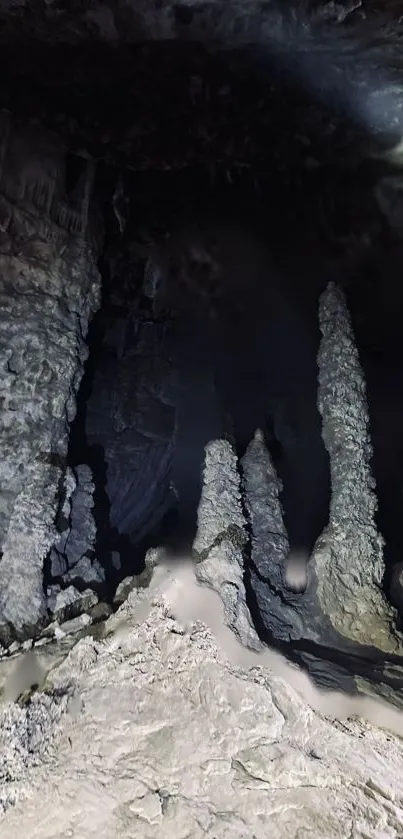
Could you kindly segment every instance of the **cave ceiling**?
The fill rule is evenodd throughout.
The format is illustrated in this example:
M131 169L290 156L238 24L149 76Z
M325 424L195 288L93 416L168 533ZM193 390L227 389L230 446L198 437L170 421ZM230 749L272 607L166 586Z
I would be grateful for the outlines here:
M64 141L66 151L97 160L97 181L105 220L105 192L110 213L112 193L122 172L134 226L165 230L169 214L208 212L222 200L224 214L234 207L246 218L270 216L269 226L288 238L290 230L302 253L309 253L310 262L322 248L331 261L351 266L368 254L368 243L377 243L374 249L385 254L383 220L375 195L375 185L390 166L376 155L399 142L403 125L399 93L403 75L399 35L403 2L386 3L355 0L282 4L264 0L232 0L228 2L121 0L106 2L0 1L0 109L12 112L14 120L30 120L51 129ZM370 130L342 98L331 98L318 71L313 86L301 71L298 55L301 37L306 39L300 50L305 63L311 37L322 67L345 55L354 66L354 80L346 76L356 102L368 92L368 68L375 72L378 85L386 72L393 114L382 114L382 127ZM396 312L395 295L389 295ZM109 229L117 229L114 217ZM397 78L397 100L393 85ZM357 52L357 38L363 49Z
M223 2L192 0L174 3L159 0L111 0L107 2L4 1L0 3L0 108L40 121L61 134L70 149L87 153L106 163L139 171L179 169L201 163L209 169L253 169L263 178L266 169L275 168L284 179L284 169L313 170L318 163L350 165L365 157L372 140L350 116L340 112L335 121L333 107L315 97L287 71L272 45L296 48L294 20L325 40L335 31L348 38L349 28L359 26L375 50L377 63L385 42L385 63L396 63L395 51L388 52L388 30L397 26L403 3L341 2L313 2L285 5L254 0Z

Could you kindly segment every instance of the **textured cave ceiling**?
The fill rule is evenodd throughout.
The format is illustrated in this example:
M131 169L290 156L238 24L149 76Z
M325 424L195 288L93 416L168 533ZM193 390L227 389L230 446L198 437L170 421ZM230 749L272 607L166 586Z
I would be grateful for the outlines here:
M313 168L317 162L354 166L371 150L392 143L396 124L377 125L374 139L356 117L359 109L349 108L341 93L334 102L328 95L325 80L332 62L332 37L336 33L341 42L337 50L352 54L359 65L355 42L349 43L351 27L362 27L362 40L372 48L371 64L398 67L397 44L389 38L389 18L397 25L401 5L391 3L385 16L382 5L354 0L344 3L307 2L289 5L251 0L232 2L143 2L139 0L112 0L108 2L1 2L0 9L0 107L38 119L61 132L70 148L82 149L109 163L127 166L136 171L175 169L204 161L208 166L252 167L260 172L296 168ZM300 35L309 25L309 36L319 40L324 57L310 71L315 77L314 88L300 66L308 61L309 41L302 47L302 59L298 57ZM358 88L365 83L358 72Z
M320 69L331 65L334 47L328 40L336 33L356 63L355 42L348 43L350 28L363 26L363 39L371 44L373 66L397 64L396 43L390 40L388 19L399 20L400 4L389 4L386 17L382 4L359 2L330 3L308 2L292 5L242 0L235 2L143 2L136 0L72 3L54 2L0 2L0 107L48 126L61 134L69 150L92 155L102 165L136 175L188 172L202 192L206 177L211 187L242 182L271 197L274 206L289 189L286 212L305 224L304 238L314 225L331 227L345 250L345 239L371 229L375 216L372 184L378 173L373 161L368 165L368 154L394 144L401 137L397 125L384 121L371 133L342 96L329 99ZM298 34L309 26L309 33L321 43L318 66L313 65L314 87L299 69ZM364 66L357 87L357 96L366 83ZM131 188L135 194L142 185L138 177ZM308 44L304 45L302 61L306 63Z
M336 270L338 281L347 287L361 347L388 355L388 362L400 347L399 311L403 300L399 279L402 262L401 237L387 226L374 196L379 176L389 172L388 164L372 157L400 140L400 106L394 102L390 121L382 85L385 72L392 94L394 81L401 82L400 25L403 4L353 0L281 4L265 0L185 0L174 3L164 0L90 0L86 2L3 0L0 4L0 106L25 121L27 117L58 132L70 153L93 156L97 162L96 192L107 228L106 253L119 266L120 298L129 291L123 287L139 248L185 217L222 216L263 229L279 259L299 266L302 295L324 282ZM379 124L364 124L357 106L368 88L368 70L375 73L380 93ZM329 98L326 80L335 52L354 62L354 73L341 71L337 95ZM121 240L111 200L120 175L124 183L123 211L127 218L126 239ZM310 38L320 47L310 76L301 72L301 62L308 63ZM352 106L343 93L353 88ZM299 54L299 40L304 35L307 39Z

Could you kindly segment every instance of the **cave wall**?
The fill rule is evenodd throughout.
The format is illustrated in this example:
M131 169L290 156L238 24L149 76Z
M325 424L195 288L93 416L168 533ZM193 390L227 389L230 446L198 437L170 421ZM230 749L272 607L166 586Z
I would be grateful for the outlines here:
M34 125L28 125L14 120L4 112L0 116L0 292L1 296L0 349L2 374L0 384L0 485L1 491L0 524L0 638L8 639L10 624L19 632L34 627L46 614L46 600L43 584L44 561L56 537L55 524L61 484L66 465L69 426L75 414L77 392L87 354L86 337L89 319L100 303L100 277L96 263L101 235L89 215L93 168L90 161L82 161L81 173L70 195L66 195L66 150L58 138Z
M343 11L307 3L299 14L293 6L287 14L274 3L158 3L129 3L99 6L97 12L49 4L30 18L24 5L0 4L0 41L5 47L0 62L10 60L9 48L24 36L29 42L20 63L11 61L13 82L7 96L15 99L16 107L38 109L38 120L59 122L61 136L104 157L140 169L179 169L194 150L207 171L219 167L231 179L233 163L271 167L288 167L288 144L304 173L337 156L337 151L354 139L355 156L342 158L347 167L400 138L401 102L399 85L394 85L399 27L382 29L378 42L364 22L371 22L371 3ZM67 187L66 148L55 135L4 114L1 123L1 256L4 293L3 318L4 369L0 437L2 447L0 529L0 612L4 621L22 629L47 612L43 585L43 562L60 535L55 529L55 517L66 501L64 490L68 430L75 411L75 398L84 360L88 320L99 304L100 281L96 266L99 241L88 216L93 165L85 162L77 184ZM96 383L87 428L90 445L109 446L109 483L116 500L110 523L140 536L150 525L154 481L168 491L175 397L160 398L164 383L155 380L154 360L167 352L155 326L141 324L140 334L120 335L113 350L116 375L113 388L121 403L118 412L111 404L103 414L102 369ZM164 97L177 88L169 71L177 45L153 44L147 40L179 38L193 52L192 39L201 39L205 60L210 46L254 45L250 55L267 83L272 67L267 55L276 56L276 106L287 88L284 107L271 108L266 99L253 98L257 125L265 124L262 145L250 143L250 122L236 99L243 123L236 143L231 121L235 112L231 105L222 135L219 120L230 98L227 83L211 93L206 74L184 73L186 94L200 118L187 131L178 132L176 119L159 105ZM316 424L316 442L320 432L316 408L316 370L311 363L309 428ZM103 64L102 85L110 75L108 106L93 94L101 88L97 73ZM72 92L65 111L52 109L49 104L60 99L60 90ZM293 507L310 508L310 497L305 488L298 493ZM312 91L310 107L296 102L301 89ZM158 400L162 427L150 429ZM265 142L270 134L277 137L275 154L269 153ZM365 29L368 34L367 49L355 54ZM301 82L292 96L283 77ZM141 495L143 510L135 510L130 498ZM330 28L337 23L342 39L336 42ZM333 141L312 146L311 140L329 136ZM323 63L328 65L328 75L317 85ZM55 58L56 23L61 55ZM322 103L330 98L335 120ZM244 351L242 339L234 348L240 358ZM97 45L96 61L90 47L91 37ZM202 119L214 99L214 105L205 124ZM127 481L121 480L123 462L127 468ZM344 29L347 17L358 26ZM328 149L324 159L317 154L319 147ZM120 47L140 45L133 53ZM110 441L106 441L107 422L111 425ZM0 83L0 103L7 93ZM207 396L210 386L207 373L204 387ZM115 112L111 106L114 97L119 101ZM305 203L306 181L300 192ZM205 441L198 439L199 456ZM284 135L278 129L284 118ZM310 466L308 454L303 469Z
M154 322L141 311L128 312L131 300L125 299L121 308L110 312L106 307L97 320L103 335L102 346L98 349L89 397L86 403L83 433L88 448L87 456L99 485L104 487L103 551L117 551L135 566L134 549L161 521L170 506L174 505L175 499L170 489L170 474L176 418L176 372L169 358L169 325Z

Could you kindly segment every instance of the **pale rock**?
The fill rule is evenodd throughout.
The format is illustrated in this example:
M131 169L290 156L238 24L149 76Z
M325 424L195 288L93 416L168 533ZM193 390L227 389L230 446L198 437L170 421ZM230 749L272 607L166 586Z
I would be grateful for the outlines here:
M79 614L89 610L98 603L98 598L95 592L90 589L80 592L74 586L71 586L59 592L56 597L53 613L53 618L60 623L77 617Z
M176 609L169 586L162 602L152 606L141 626L126 602L108 623L115 628L103 641L83 637L47 678L51 689L33 695L28 706L9 705L0 710L0 773L1 831L9 839L20 839L21 835L50 839L56 836L92 839L131 838L136 833L144 839L176 839L238 836L247 839L267 839L267 835L343 839L347 836L400 839L403 821L403 751L401 738L364 721L371 708L362 701L343 704L341 696L311 691L311 707L286 680L288 673L303 681L298 671L283 663L278 670L276 653L262 656L244 649L232 636L244 663L232 663L203 623L192 624L187 633L166 611ZM171 563L172 586L181 589L180 603L188 602L194 609L206 596L207 614L217 614L217 594L198 585L189 565L185 575L176 574ZM400 714L380 708L378 723L403 728ZM116 644L116 619L123 620L128 629ZM353 712L365 718L350 719Z
M60 640L67 635L77 634L76 633L92 624L92 617L85 613L80 615L55 627L55 636L57 640Z

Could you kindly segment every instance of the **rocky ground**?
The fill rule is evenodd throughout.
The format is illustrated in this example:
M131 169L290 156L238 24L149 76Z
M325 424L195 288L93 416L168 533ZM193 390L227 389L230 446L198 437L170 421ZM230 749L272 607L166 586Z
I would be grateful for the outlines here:
M3 706L0 716L0 775L1 835L10 839L26 835L34 839L71 838L149 837L264 837L268 836L384 839L403 836L403 724L399 714L369 700L346 702L337 694L319 694L302 675L269 650L263 658L242 648L225 626L217 595L197 585L191 566L168 566L155 572L150 597L133 592L117 613L105 623L103 638L83 637L53 670L42 657L42 686L25 702ZM198 620L217 615L210 628ZM16 678L8 678L9 689Z

